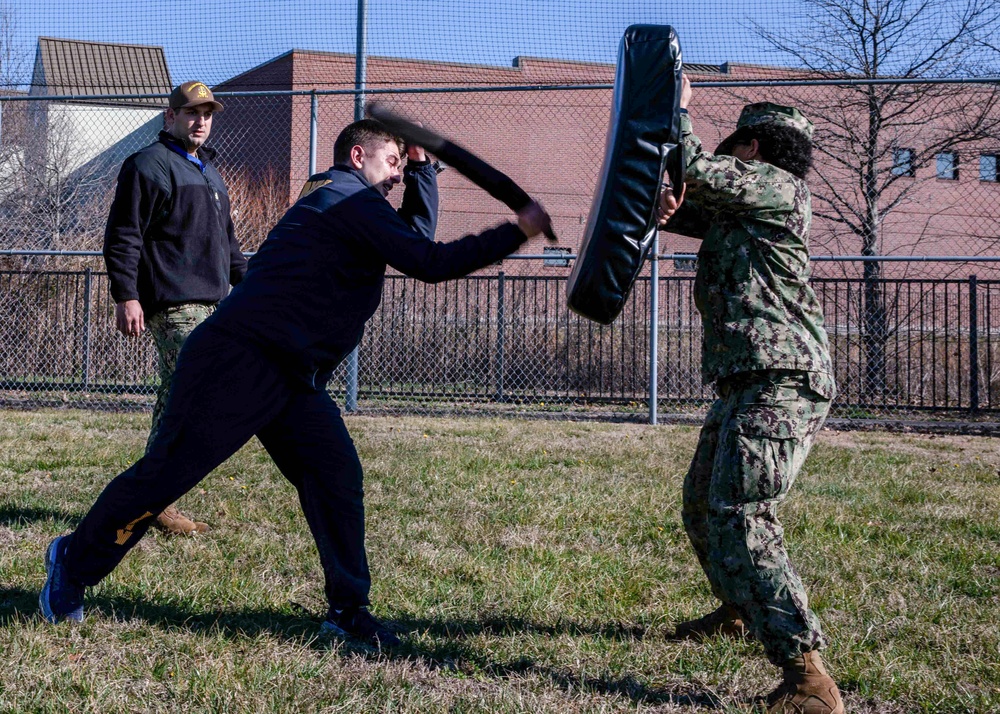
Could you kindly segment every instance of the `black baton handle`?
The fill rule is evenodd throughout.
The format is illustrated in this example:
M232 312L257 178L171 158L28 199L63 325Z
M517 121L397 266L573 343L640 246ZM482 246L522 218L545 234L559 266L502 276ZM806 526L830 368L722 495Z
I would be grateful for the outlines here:
M408 143L418 145L433 154L501 202L517 213L532 202L530 196L508 176L469 151L432 131L403 118L378 103L369 103L366 108L366 112ZM551 240L557 240L550 224L543 232Z

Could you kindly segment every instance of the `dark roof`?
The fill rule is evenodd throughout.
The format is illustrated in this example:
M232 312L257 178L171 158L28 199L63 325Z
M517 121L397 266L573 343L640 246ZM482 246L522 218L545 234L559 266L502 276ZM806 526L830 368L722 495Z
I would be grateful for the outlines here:
M39 37L31 94L83 96L109 94L169 94L172 86L164 52L162 47L71 40ZM146 106L160 108L166 105L166 99L121 99L112 103L133 106ZM113 102L101 100L102 104Z

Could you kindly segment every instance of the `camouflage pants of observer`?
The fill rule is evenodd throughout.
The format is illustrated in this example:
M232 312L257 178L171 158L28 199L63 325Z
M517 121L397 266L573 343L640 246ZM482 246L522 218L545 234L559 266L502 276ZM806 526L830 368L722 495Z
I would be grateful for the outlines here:
M154 339L159 357L160 386L157 391L157 397L153 410L152 423L146 446L147 453L153 443L159 427L169 393L179 353L184 343L193 330L213 313L217 306L193 303L189 303L167 308L153 315L148 321L146 325Z
M780 370L740 373L718 383L719 398L710 408L684 485L682 513L685 529L716 597L736 609L753 635L761 642L770 661L776 665L827 644L816 615L809 609L806 592L786 553L777 507L785 499L829 410L832 388L818 387L812 373Z

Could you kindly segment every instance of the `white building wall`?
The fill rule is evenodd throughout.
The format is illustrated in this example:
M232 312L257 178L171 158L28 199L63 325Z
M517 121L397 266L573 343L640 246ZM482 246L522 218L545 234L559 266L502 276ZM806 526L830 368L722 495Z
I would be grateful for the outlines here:
M47 139L50 160L58 162L65 173L72 173L114 146L115 159L123 158L155 140L162 125L163 110L153 109L94 106L89 105L53 103L48 106Z

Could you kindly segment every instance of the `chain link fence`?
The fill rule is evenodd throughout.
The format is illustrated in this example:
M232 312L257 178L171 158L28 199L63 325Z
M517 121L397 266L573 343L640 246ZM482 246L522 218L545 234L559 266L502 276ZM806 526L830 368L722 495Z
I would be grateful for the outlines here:
M368 101L382 101L464 144L511 175L552 213L559 245L529 242L518 255L462 280L431 286L392 273L359 349L356 372L346 365L337 372L330 391L354 413L471 414L678 420L699 419L713 395L700 379L701 322L691 296L698 241L662 233L655 281L647 265L622 316L604 328L566 310L566 279L583 231L604 152L614 67L603 64L575 69L579 83L548 87L503 85L369 91ZM708 150L730 131L745 101L773 101L797 106L817 124L812 237L814 287L823 303L840 389L832 415L852 419L985 419L1000 406L1000 276L995 255L1000 232L1000 115L996 81L859 82L806 81L780 71L769 81L741 81L738 67L689 66L695 85L692 120ZM156 98L129 96L0 97L0 401L11 406L69 404L104 409L148 409L154 398L157 370L152 339L129 340L117 334L100 247L117 171L124 158L154 139L163 122ZM354 116L354 91L261 89L262 78L248 73L217 88L227 110L216 117L211 140L231 195L234 219L244 251L254 252L310 174L331 164L333 139ZM510 218L509 212L452 170L442 172L438 240L450 240Z

